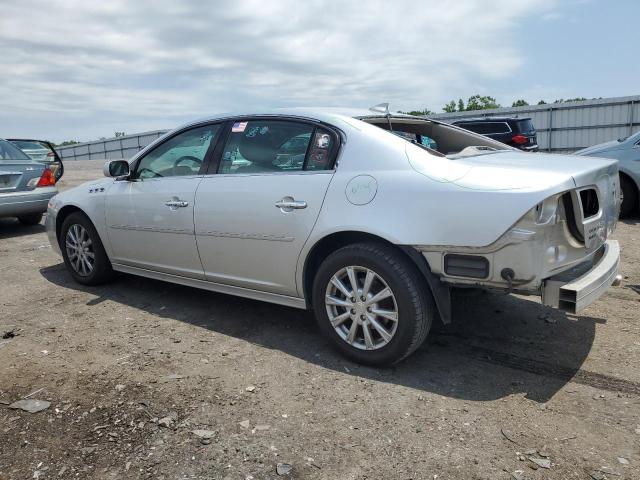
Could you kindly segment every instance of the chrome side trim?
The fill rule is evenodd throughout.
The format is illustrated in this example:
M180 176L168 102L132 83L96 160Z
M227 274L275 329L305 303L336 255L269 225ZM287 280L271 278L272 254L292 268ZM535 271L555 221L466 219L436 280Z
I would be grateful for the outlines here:
M230 295L278 304L300 309L306 309L307 307L305 300L301 298L253 290L240 287L227 285L191 278L175 275L119 264L113 263L112 266L114 270L125 273L187 286Z
M193 230L182 229L162 228L152 227L148 227L133 225L109 225L109 228L117 229L122 230L129 230L151 232L164 233L187 234L194 234Z
M219 231L197 231L195 235L202 236L207 236L222 237L244 239L266 240L269 241L292 242L295 240L295 237L275 235L267 235L247 233L217 232Z

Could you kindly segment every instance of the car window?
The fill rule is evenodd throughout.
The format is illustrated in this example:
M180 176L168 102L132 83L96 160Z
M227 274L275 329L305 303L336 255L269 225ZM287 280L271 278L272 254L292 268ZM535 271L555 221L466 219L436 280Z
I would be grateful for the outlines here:
M49 150L48 148L41 144L36 142L22 141L14 141L11 143L13 143L19 148L23 150L26 149L45 149Z
M224 174L267 173L309 170L322 170L331 168L331 153L333 149L333 137L329 132L310 124L291 121L271 120L249 120L234 122L222 152L222 159L219 172Z
M524 120L519 120L517 123L519 127L520 132L527 133L532 132L536 131L535 130L533 123L531 119L522 119Z
M458 124L458 126L477 133L485 135L504 133L509 133L511 130L507 123L503 122L478 122L476 123L464 123Z
M509 126L506 122L486 122L484 124L485 130L484 134L494 134L507 133L511 132L511 128Z
M488 129L486 124L480 123L460 123L462 124L458 124L458 126L476 133L483 134L484 134L488 133Z
M144 156L138 163L134 177L143 179L148 178L157 178L177 176L194 175L198 174L211 144L220 128L219 124L199 127L179 133L156 147Z
M335 137L325 130L320 128L316 128L309 150L308 158L306 163L305 170L326 170L332 168L332 154L335 150Z

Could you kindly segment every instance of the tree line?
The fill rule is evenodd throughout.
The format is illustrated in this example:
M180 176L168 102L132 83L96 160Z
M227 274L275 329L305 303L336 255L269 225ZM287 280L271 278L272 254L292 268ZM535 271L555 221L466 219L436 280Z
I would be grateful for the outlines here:
M466 102L461 98L457 100L452 100L442 107L442 111L448 113L471 111L500 108L503 106L498 103L494 97L476 94L468 98ZM550 103L554 104L558 103L580 101L588 100L584 97L573 98L563 99L564 98L557 99L552 102L547 102L544 100L539 100L536 105L544 105ZM420 110L415 110L401 113L418 116L427 116L437 113L427 108ZM511 107L521 107L531 105L524 99L517 99L512 103ZM601 99L603 97L597 97Z

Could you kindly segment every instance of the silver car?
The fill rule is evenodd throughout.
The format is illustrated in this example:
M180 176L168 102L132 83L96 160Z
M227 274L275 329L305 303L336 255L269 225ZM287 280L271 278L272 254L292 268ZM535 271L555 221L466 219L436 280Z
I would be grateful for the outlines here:
M620 174L621 192L623 198L621 208L621 216L627 216L638 211L640 198L639 192L640 186L640 132L633 135L593 146L576 152L577 155L581 155L608 158L618 160L618 166Z
M57 192L55 185L55 176L49 168L41 163L32 159L10 142L0 139L0 217L17 217L22 224L33 225L40 223L49 201Z
M15 145L32 159L46 165L51 170L55 177L56 181L60 180L64 172L64 166L62 160L56 151L54 145L50 142L41 140L25 139L6 139Z
M108 161L103 169L107 178L90 182L56 196L50 204L46 223L51 245L61 253L70 275L81 284L96 285L109 279L117 271L314 311L320 328L347 357L364 364L389 364L402 360L422 344L434 320L451 321L451 288L458 287L541 295L545 304L574 313L585 308L618 280L619 245L608 238L616 225L619 203L617 162L600 159L586 161L573 156L522 153L503 144L445 123L374 110L293 109L212 117L180 127L154 142L129 161ZM433 139L439 152L424 146L424 138Z

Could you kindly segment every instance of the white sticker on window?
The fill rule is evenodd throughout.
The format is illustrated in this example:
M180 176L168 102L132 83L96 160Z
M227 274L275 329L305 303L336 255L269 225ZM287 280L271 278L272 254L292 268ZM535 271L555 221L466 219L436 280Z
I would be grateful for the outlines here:
M316 144L317 148L325 149L329 148L330 142L330 136L327 134L321 134L316 137Z
M232 132L236 133L243 132L244 132L248 123L247 121L243 122L235 122L232 128Z

